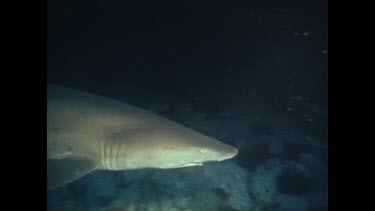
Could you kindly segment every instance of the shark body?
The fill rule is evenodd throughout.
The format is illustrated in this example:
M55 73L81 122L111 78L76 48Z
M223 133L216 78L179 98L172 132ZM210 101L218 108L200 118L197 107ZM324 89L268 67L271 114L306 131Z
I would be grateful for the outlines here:
M226 160L236 156L238 152L236 148L204 135L157 115L119 101L86 92L55 85L47 84L47 188L51 189L72 182L97 169L110 170L126 170L148 168L156 168L167 169L201 165L205 162Z

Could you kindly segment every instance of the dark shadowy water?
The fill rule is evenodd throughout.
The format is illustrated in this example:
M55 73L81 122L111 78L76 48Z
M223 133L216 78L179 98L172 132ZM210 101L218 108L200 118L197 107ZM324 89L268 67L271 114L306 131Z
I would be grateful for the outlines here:
M235 146L239 149L239 155L222 166L213 166L162 172L96 172L62 188L48 192L48 210L86 210L133 209L146 210L169 209L215 210L327 210L328 130L327 62L328 58L327 27L327 2L318 0L299 1L295 0L232 1L98 1L48 0L48 82L85 90L138 106ZM218 175L223 169L236 175ZM161 180L169 180L176 185L162 183ZM194 173L202 177L193 179Z

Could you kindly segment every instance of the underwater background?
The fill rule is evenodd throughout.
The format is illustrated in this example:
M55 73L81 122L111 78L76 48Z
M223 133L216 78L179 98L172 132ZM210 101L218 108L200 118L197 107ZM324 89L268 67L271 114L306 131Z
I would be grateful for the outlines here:
M47 210L59 210L190 210L205 211L223 210L260 211L266 210L295 211L313 211L328 210L328 21L327 2L322 0L298 0L226 1L222 0L210 1L185 0L181 1L147 1L47 0L47 82L84 90L122 101L160 115L209 136L239 148L239 153L235 158L221 162L207 163L202 166L168 170L152 169L124 171L96 171L70 184L47 192Z

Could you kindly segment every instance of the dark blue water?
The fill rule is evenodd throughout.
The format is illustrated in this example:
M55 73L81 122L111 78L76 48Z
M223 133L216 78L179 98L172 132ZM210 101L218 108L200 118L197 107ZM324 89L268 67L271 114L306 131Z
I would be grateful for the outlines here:
M48 81L110 97L143 108L237 147L240 153L234 159L197 167L169 170L96 171L77 181L47 193L48 210L299 210L327 210L328 196L327 75L328 46L327 41L327 1L278 1L274 0L258 1L137 1L133 2L48 0Z

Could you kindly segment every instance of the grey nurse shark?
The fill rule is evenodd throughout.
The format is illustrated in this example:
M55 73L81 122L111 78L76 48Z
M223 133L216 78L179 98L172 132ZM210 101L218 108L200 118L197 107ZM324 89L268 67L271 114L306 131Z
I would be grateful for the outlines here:
M236 148L190 129L157 115L119 101L86 92L47 83L47 188L49 189L61 186L76 180L97 169L108 170L127 170L147 168L154 168L167 169L201 165L209 161L222 161L236 156L238 152Z

